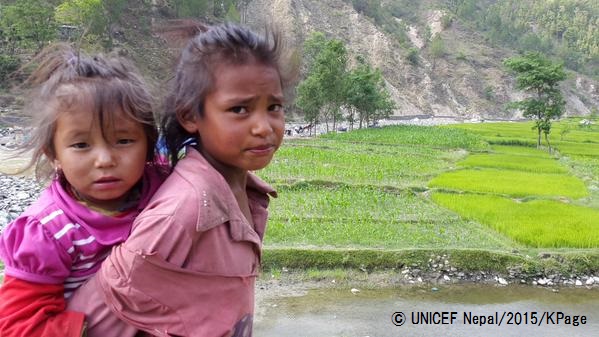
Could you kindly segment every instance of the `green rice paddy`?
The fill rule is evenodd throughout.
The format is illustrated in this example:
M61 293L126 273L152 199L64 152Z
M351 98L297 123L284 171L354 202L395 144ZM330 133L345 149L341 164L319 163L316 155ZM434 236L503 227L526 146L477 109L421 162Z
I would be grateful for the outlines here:
M558 151L551 153L530 146L536 142L536 135L531 131L532 123L495 123L460 125L455 127L477 133L491 144L521 144L517 146L492 145L490 152L471 155L457 165L465 169L445 173L430 180L429 187L448 190L460 193L444 193L440 191L433 193L432 199L440 205L452 210L464 217L484 224L513 239L530 247L575 248L599 248L599 214L596 185L599 180L599 151L599 128L576 129L575 121L565 120L554 124L554 134L566 129L552 145Z
M559 162L552 158L545 158L538 156L531 156L507 154L503 154L474 154L469 156L464 160L458 163L459 166L466 167L497 168L508 170L514 170L535 173L545 173L564 174L568 172L567 168L559 164Z
M470 240L475 239L489 249L505 249L511 246L511 239L500 240L483 226L476 223L469 223L452 212L439 207L427 199L408 191L385 190L377 187L363 187L337 186L329 187L302 184L279 189L279 200L273 201L271 211L268 233L264 244L274 246L284 246L353 247L385 248L392 249L444 247L466 248L471 245Z
M279 248L291 247L412 249L417 248L443 249L447 248L482 249L506 251L523 248L599 248L599 217L599 195L592 186L599 181L599 152L595 153L595 146L599 147L599 129L577 130L575 121L568 121L570 129L559 139L552 133L553 145L558 150L552 153L536 147L536 136L530 123L494 123L466 124L438 127L392 126L341 133L330 133L313 139L287 139L269 167L257 173L277 188L280 197L271 201L269 228L265 241L266 247ZM558 123L555 127L557 133L562 127Z
M583 182L576 177L563 174L534 173L530 172L500 169L494 169L467 169L448 172L434 178L429 184L430 187L437 188L472 192L487 193L502 195L508 195L514 197L539 196L546 197L553 196L560 197L579 198L587 196L588 192Z
M524 202L492 195L455 194L438 192L433 194L432 199L439 204L456 212L466 218L488 224L495 230L528 246L535 247L564 247L587 248L599 247L599 210L551 200L533 200Z

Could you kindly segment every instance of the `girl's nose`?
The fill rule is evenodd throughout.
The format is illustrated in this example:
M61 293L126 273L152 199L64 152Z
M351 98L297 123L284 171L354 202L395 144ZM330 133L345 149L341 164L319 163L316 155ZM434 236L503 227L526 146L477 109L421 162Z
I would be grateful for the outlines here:
M254 115L251 131L253 135L263 137L273 132L272 120L269 118L268 113L258 113Z
M96 167L101 168L111 167L115 165L116 161L115 162L115 157L112 150L108 147L100 147L96 149L96 161L95 163Z

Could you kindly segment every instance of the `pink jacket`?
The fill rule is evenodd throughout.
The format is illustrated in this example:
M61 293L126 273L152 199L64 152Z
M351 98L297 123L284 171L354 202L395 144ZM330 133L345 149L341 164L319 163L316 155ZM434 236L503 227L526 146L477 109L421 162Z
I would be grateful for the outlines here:
M164 178L160 174L159 168L147 164L144 174L140 200L135 208L120 216L109 216L93 211L73 198L57 179L41 193L39 198L22 214L7 226L0 236L0 260L4 261L6 275L34 283L49 284L64 284L65 294L67 298L100 268L100 264L108 254L112 246L124 241L128 236L134 219L148 203Z
M127 241L114 249L97 276L101 289L110 308L120 318L138 328L159 336L251 336L254 307L254 283L260 267L261 247L266 225L269 195L276 197L276 192L268 185L252 174L248 173L247 190L254 227L249 224L242 213L232 192L224 178L195 150L189 149L187 156L181 160L142 213L135 221L131 235Z

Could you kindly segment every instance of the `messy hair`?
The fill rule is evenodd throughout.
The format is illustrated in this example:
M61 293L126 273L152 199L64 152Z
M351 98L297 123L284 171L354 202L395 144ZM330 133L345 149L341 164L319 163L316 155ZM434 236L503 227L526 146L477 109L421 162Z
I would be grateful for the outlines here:
M262 36L247 28L236 24L226 23L209 27L192 21L184 21L177 24L174 29L168 31L171 38L179 32L179 37L187 38L187 42L181 51L172 80L170 91L166 97L160 124L173 165L177 162L179 149L187 139L197 137L189 133L179 124L179 119L185 120L197 116L203 117L205 98L214 87L216 75L214 71L217 65L242 65L255 63L272 67L278 71L284 93L294 81L298 71L297 62L292 61L293 54L284 52L281 34L277 29L267 28Z
M31 153L31 160L22 171L35 167L36 179L43 180L49 178L53 171L52 162L56 155L53 143L57 120L60 113L78 106L91 107L89 112L98 123L104 135L107 127L114 127L117 111L124 113L125 117L142 123L148 143L147 161L152 161L154 157L154 148L158 134L153 111L153 100L148 87L135 67L123 58L100 55L91 56L74 49L68 44L60 43L46 47L30 63L38 65L24 83L30 89L29 102L24 110L31 115L31 134L20 147L20 153Z

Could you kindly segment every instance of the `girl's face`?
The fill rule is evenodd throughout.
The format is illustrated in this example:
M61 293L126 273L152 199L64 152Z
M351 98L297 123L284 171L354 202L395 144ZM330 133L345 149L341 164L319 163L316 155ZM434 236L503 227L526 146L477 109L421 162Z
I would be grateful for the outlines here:
M57 120L53 142L55 157L54 166L62 171L66 179L75 191L92 206L108 210L114 210L121 206L127 197L130 190L142 177L146 159L148 144L142 124L125 117L123 113L115 113L115 118L111 127L104 126L104 136L99 121L81 105L78 109L74 109L60 113Z
M283 139L284 127L283 94L278 70L270 66L252 63L243 65L219 65L214 69L215 81L213 89L205 98L203 116L182 122L183 127L192 134L199 134L200 150L210 163L226 177L228 173L242 173L248 170L258 170L268 165Z

